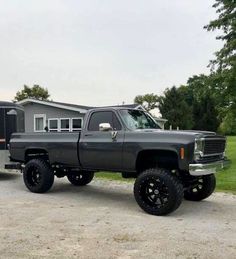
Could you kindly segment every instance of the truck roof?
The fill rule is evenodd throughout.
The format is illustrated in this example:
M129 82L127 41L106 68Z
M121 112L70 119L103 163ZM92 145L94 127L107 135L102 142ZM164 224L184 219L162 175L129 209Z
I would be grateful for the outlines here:
M88 110L91 111L106 110L112 109L113 110L120 110L124 109L133 110L137 110L146 111L143 109L141 109L137 107L138 108L132 107L128 106L130 105L125 106L121 105L123 106L107 106L95 108Z

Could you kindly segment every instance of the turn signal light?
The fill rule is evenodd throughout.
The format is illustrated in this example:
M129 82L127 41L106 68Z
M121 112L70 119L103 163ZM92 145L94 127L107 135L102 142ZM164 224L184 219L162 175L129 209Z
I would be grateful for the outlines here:
M184 148L181 148L180 151L180 156L182 160L183 160L185 156L185 152Z

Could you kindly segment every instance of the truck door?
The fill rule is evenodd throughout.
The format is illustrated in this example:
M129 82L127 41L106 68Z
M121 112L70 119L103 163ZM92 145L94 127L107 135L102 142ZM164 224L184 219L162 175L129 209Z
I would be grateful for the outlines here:
M82 167L89 169L118 170L122 170L122 153L124 137L124 131L120 122L115 112L111 111L94 111L91 115L85 129L82 132L80 141L79 146L79 156ZM108 123L112 126L112 130L106 131L100 131L98 126L102 123Z

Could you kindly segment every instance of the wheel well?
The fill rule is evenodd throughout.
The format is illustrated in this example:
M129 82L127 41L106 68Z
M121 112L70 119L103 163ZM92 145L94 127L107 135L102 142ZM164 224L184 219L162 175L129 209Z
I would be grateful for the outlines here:
M32 159L37 158L41 158L45 160L49 160L48 152L46 150L42 149L28 149L27 151L26 149L25 156L25 162L27 162Z
M162 150L146 150L140 152L137 157L136 164L136 168L137 172L140 172L146 169L151 168L157 167L169 169L173 170L174 169L178 169L178 156L174 151Z

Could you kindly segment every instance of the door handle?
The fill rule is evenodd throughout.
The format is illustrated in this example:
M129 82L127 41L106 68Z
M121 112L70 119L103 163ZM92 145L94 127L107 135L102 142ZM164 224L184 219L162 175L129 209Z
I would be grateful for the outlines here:
M115 131L111 131L111 136L113 141L115 141L117 136L117 133L119 132Z

